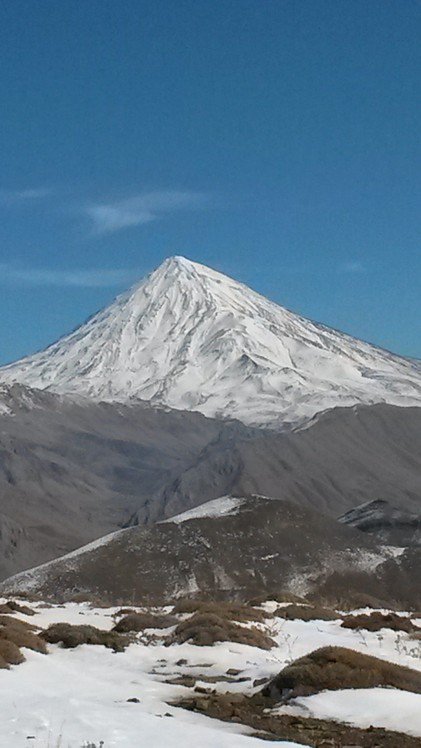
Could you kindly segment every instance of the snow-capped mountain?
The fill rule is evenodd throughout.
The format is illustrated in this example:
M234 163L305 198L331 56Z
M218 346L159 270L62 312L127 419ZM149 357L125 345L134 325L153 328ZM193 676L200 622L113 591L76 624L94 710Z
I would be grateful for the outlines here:
M117 297L111 305L96 314L80 327L45 350L0 368L0 382L15 382L64 394L88 395L97 399L126 401L134 397L178 409L197 410L209 416L235 417L249 424L278 425L283 421L297 421L334 406L384 401L400 405L421 405L421 362L403 358L299 316L272 302L245 286L214 270L181 257L171 257L131 290Z

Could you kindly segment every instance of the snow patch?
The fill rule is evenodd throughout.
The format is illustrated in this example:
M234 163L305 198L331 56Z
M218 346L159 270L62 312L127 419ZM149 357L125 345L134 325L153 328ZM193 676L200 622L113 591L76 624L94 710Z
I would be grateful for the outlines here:
M335 691L327 691L307 697L297 698L291 706L285 706L272 710L272 714L285 714L339 721L365 729L372 726L408 734L417 737L421 737L421 695L395 689L381 687L368 689L347 689Z
M214 518L236 514L245 501L245 498L240 498L228 496L224 496L207 502L168 519L164 520L163 523L174 523L178 524L192 519L203 518Z

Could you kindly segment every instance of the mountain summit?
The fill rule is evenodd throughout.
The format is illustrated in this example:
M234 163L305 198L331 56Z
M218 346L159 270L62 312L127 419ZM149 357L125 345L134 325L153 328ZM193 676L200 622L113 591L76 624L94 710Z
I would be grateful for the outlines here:
M178 409L197 410L209 416L235 417L249 424L278 425L283 421L298 421L333 406L384 401L400 405L421 405L421 362L403 358L299 316L272 302L245 286L214 270L181 257L170 257L131 290L117 297L111 305L96 314L77 329L42 351L0 368L0 382L15 382L64 394L79 394L105 400L126 401L134 397Z

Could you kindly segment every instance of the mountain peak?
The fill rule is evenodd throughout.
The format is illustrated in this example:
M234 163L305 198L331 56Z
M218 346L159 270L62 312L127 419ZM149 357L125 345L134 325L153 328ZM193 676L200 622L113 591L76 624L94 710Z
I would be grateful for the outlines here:
M182 270L192 270L199 266L198 264L180 255L174 255L166 258L153 272L170 272Z
M284 420L299 421L331 406L383 401L403 405L421 404L421 364L401 358L294 314L219 272L180 256L168 258L142 281L74 331L46 349L0 369L0 382L15 382L64 394L83 394L99 399L126 401L134 397L175 408L199 411L210 416L236 417L247 423L279 425Z

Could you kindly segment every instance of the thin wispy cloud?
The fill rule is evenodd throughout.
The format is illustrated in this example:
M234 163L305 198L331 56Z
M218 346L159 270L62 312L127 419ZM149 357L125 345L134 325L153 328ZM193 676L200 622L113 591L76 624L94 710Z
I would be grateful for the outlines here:
M93 204L86 207L85 211L91 221L94 233L102 234L111 233L130 227L146 224L165 217L176 212L194 210L204 206L206 202L205 196L201 193L177 191L155 191L153 192L145 193L123 200L110 203Z
M366 269L362 262L356 261L348 261L341 264L338 270L343 273L364 273Z
M110 287L132 283L139 274L137 271L124 269L97 269L75 270L62 270L19 268L6 264L0 264L0 284L7 285L45 286L74 287Z
M0 202L7 205L29 203L46 198L51 195L51 190L46 188L27 188L29 189L17 190L0 190Z

